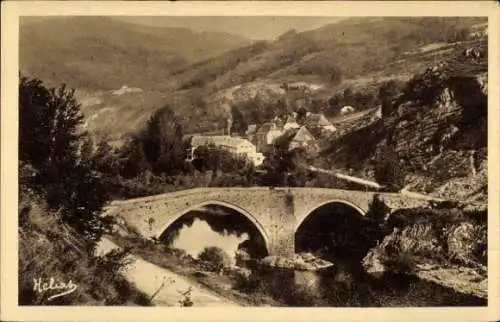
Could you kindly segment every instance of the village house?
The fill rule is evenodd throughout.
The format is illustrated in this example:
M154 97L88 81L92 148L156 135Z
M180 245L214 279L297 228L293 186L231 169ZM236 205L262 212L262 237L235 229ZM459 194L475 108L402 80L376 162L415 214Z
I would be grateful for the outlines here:
M218 136L193 136L191 140L191 160L194 159L194 153L197 147L204 146L213 145L218 148L222 150L227 151L235 155L242 156L246 156L255 166L259 166L263 163L264 157L262 153L257 152L255 145L250 142L249 140L237 137L233 137L225 135L220 135Z
M318 152L318 147L317 142L315 138L308 130L305 126L301 126L291 138L288 146L288 150L293 150L298 148L302 148L309 152Z
M351 106L345 106L340 110L340 114L343 115L350 113L356 112L355 111L355 109Z
M297 123L296 118L294 115L291 115L287 117L285 124L283 129L286 131L291 129L295 129L300 127L301 126Z
M261 152L265 150L267 146L271 145L276 138L280 137L284 132L274 123L268 122L270 123L264 123L258 130L256 134L254 139L257 150Z
M332 133L336 131L335 127L323 114L319 113L318 114L308 113L305 120L305 124L310 131L315 131L320 133L317 134L322 135Z
M249 124L246 131L245 130L245 135L248 140L253 141L254 141L255 136L257 131L257 124Z

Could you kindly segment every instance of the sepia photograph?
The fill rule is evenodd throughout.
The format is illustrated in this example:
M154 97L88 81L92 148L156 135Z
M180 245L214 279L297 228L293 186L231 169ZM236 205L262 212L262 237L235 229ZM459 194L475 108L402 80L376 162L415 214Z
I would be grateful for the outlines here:
M17 185L1 185L18 191L17 207L7 215L17 222L17 247L11 258L16 262L16 306L20 308L53 307L223 307L334 308L489 307L488 282L488 257L495 253L488 252L488 141L489 13L475 16L351 15L312 15L268 13L249 15L234 10L221 14L86 14L82 15L20 14L18 20L17 78L9 89L15 108L17 139L14 163Z

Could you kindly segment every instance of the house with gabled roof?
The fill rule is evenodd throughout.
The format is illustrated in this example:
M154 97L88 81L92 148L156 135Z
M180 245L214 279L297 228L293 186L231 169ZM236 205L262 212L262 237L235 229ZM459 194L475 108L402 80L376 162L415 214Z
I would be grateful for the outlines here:
M254 141L258 151L264 151L268 145L271 145L275 139L281 136L283 132L275 123L269 122L263 124L257 131Z
M300 126L297 122L295 117L293 115L289 115L286 120L283 128L285 131L291 129L295 129L300 128Z
M257 131L257 124L249 124L246 131L245 132L245 136L251 141L253 141Z
M288 150L292 150L296 149L301 148L305 149L307 151L311 151L316 152L319 148L316 139L305 126L301 126L295 133L291 138L288 146Z
M305 125L309 128L320 127L322 131L331 132L337 131L336 130L336 129L333 125L323 114L319 113L317 114L309 113L306 117L305 121Z

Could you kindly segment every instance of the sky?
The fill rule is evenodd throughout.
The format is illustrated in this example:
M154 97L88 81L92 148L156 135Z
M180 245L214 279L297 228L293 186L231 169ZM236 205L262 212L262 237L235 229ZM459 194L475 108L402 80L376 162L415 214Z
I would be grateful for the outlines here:
M270 16L262 17L237 17L233 16L229 17L136 17L112 17L115 19L135 23L153 26L176 27L188 28L198 32L207 31L224 32L238 35L255 40L272 40L290 29L294 29L299 32L318 28L328 24L338 22L346 17L274 17Z

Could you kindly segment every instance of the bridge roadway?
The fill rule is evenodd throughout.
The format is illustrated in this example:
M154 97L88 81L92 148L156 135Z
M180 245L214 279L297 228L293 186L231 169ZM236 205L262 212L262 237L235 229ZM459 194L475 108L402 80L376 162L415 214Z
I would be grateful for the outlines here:
M295 252L295 233L302 222L315 210L325 205L335 203L341 203L353 208L362 216L366 215L376 194L391 210L429 205L428 200L400 194L331 189L325 188L274 188L264 187L232 188L198 188L146 197L112 202L106 209L106 214L120 218L133 227L145 238L160 237L165 230L180 217L189 212L210 205L218 205L233 209L250 220L261 234L266 244L268 255L276 255L289 256Z

